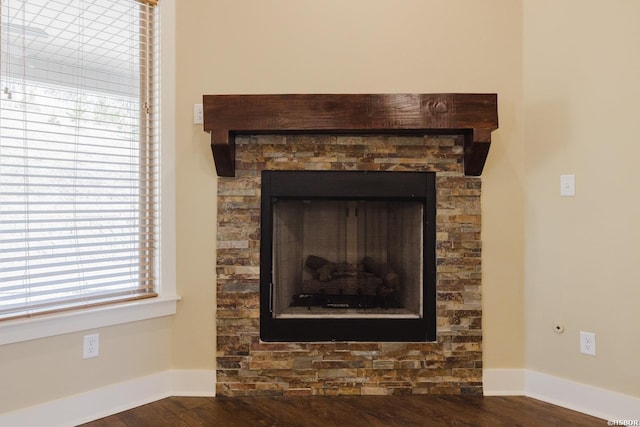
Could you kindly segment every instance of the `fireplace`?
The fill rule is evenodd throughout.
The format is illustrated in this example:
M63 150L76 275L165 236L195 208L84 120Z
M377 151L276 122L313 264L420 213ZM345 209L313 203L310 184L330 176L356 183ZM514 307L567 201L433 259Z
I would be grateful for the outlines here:
M391 94L387 95L208 95L203 98L205 130L209 131L218 177L216 276L216 394L222 396L403 395L412 394L482 394L481 205L481 174L492 133L497 127L497 99L495 95L459 94ZM379 265L390 264L403 283L417 280L392 258L414 259L410 247L404 253L385 243L382 250L360 252L360 233L370 234L362 215L406 215L411 223L422 209L422 232L418 232L424 243L433 240L433 254L424 253L417 262L422 275L422 291L421 308L399 299L403 314L393 313L393 298L376 302L353 302L348 295L367 285L357 281L353 292L343 288L344 300L322 301L320 306L305 305L300 316L287 312L294 295L302 295L300 282L317 279L315 286L340 295L338 284L319 280L322 262L355 264L355 273L372 267L359 267L367 256ZM293 258L298 270L274 263L271 252L266 263L264 251L273 252L274 241L307 239L303 231L272 231L308 207L306 203L319 203L320 212L333 212L335 222L319 224L322 229L349 222L343 244L331 252L314 245L315 249L285 249L284 256ZM336 329L369 332L380 322L426 321L429 317L430 295L435 299L435 323L423 327L419 337L398 338L408 328L392 326L389 335L357 339L352 335L316 335L319 341L308 341L295 337L264 336L262 324L293 319L304 332L316 329L314 311L330 312L333 321L347 325ZM358 194L358 185L332 185L331 189L349 190L349 194L310 194L289 192L294 185L307 190L336 172L367 176L406 177L415 174L434 180L435 197L429 196L429 182L424 197L397 191L404 186L396 183L387 195ZM285 194L269 194L268 181L281 174L295 178L285 179ZM281 280L299 282L274 300L267 297ZM387 223L397 235L405 232L404 226ZM267 227L262 216L267 199L270 218ZM272 243L263 244L265 229L270 230ZM294 172L310 177L303 187ZM434 215L435 232L430 229L429 215ZM261 307L271 304L273 311L261 312ZM367 316L353 315L359 310L367 310ZM261 272L270 270L267 281ZM263 170L270 176L263 183ZM436 328L432 339L430 328Z
M291 171L262 171L260 294L261 306L260 338L265 341L430 341L436 337L435 294L435 173L425 172Z

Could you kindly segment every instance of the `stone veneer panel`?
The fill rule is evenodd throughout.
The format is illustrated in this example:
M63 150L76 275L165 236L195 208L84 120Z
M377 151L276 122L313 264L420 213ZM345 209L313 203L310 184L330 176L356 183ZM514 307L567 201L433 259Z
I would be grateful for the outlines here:
M396 395L419 394L482 394L481 269L480 206L481 180L463 175L463 141L460 137L294 135L237 136L236 143L236 177L218 179L217 292L217 394L223 396L288 395ZM259 338L260 172L264 170L341 170L436 171L437 211L437 341L421 343L348 342L264 343Z

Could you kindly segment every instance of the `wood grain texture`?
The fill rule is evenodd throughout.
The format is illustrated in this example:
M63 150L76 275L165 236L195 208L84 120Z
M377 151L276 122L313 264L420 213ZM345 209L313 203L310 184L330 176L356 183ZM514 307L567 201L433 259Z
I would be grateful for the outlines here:
M577 426L585 427L605 425L605 421L563 408L525 397L437 396L351 396L332 397L317 396L313 397L266 397L232 398L172 397L82 425L86 427L152 426L156 427L233 426L293 426L316 427L338 426L361 427L424 426Z
M482 172L491 141L491 132L498 128L497 94L300 94L294 95L203 95L204 121L204 130L211 133L211 144L218 176L234 176L234 155L235 134L292 133L301 133L424 134L448 134L465 136L465 175L479 176Z

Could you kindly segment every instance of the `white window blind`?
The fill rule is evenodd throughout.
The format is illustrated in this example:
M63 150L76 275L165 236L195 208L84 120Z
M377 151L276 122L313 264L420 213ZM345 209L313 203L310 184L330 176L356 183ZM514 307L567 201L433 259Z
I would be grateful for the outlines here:
M156 35L158 31L154 24L155 1L115 0L0 0L0 320L141 298L156 296L158 204L158 132Z

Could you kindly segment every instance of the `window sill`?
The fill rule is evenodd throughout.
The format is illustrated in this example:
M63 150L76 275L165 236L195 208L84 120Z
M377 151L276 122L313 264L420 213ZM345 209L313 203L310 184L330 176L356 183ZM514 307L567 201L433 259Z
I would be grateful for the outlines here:
M69 333L126 323L172 315L176 313L176 303L181 299L178 295L172 296L160 296L156 298L142 300L64 313L39 316L33 318L12 320L0 323L0 345L15 343Z

